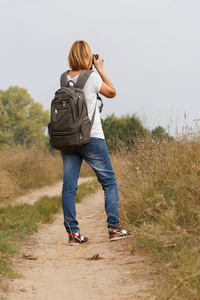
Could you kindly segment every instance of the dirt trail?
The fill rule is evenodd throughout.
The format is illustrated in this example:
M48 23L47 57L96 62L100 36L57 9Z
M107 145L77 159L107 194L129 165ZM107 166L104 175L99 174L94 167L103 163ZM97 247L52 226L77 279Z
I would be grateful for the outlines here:
M67 242L67 236L63 224L63 218L62 214L57 215L53 224L41 226L39 232L28 238L25 244L15 258L14 261L16 267L22 275L20 279L9 280L9 290L6 299L25 300L87 300L107 300L146 299L150 299L150 291L152 284L150 272L150 267L146 258L141 255L130 255L130 248L131 238L128 238L113 242L109 242L106 226L106 215L104 211L104 203L102 191L98 192L85 198L81 204L77 204L77 216L82 233L89 238L89 242L78 246L69 246ZM49 189L47 187L46 195Z
M50 186L45 186L45 187L32 190L28 193L17 198L16 201L12 202L12 205L21 204L25 203L34 204L34 202L38 200L39 197L45 196L49 196L51 197L56 196L61 194L62 188L62 181L60 181L55 184ZM94 178L92 177L87 177L85 178L79 178L78 183L79 184L80 184L89 180L91 180Z

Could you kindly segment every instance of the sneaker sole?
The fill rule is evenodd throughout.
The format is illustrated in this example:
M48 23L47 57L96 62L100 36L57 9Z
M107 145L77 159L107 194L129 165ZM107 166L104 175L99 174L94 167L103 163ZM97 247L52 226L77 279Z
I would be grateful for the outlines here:
M109 242L115 241L126 238L129 236L127 235L123 235L125 236L120 236L112 238L109 239Z
M77 246L88 243L86 242L82 243L68 243L69 246Z

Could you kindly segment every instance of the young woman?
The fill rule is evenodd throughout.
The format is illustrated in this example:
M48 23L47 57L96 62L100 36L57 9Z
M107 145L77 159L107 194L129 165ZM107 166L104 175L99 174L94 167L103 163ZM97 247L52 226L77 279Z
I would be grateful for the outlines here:
M68 58L69 64L71 69L67 75L67 80L76 83L79 75L83 70L90 70L93 63L99 75L94 72L90 75L83 89L86 98L89 118L91 119L94 112L96 109L94 121L91 132L91 138L90 142L74 151L66 152L61 152L63 160L63 167L64 171L63 180L62 201L64 216L64 224L69 236L69 243L73 245L74 244L87 242L88 238L84 237L80 232L76 218L75 195L76 195L77 183L81 166L83 159L92 167L104 191L105 197L105 208L107 215L107 225L110 239L114 240L127 236L131 232L124 230L122 230L119 225L119 218L118 205L119 201L118 190L113 170L107 149L102 128L97 101L97 92L108 98L112 98L116 96L115 88L103 70L103 61L101 56L99 53L97 59L93 55L90 46L84 41L76 41L72 46Z

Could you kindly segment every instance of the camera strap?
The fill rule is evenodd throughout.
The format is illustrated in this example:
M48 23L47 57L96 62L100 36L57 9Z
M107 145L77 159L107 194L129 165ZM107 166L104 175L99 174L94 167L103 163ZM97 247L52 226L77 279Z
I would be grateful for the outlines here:
M97 99L100 103L99 107L99 111L101 114L103 107L103 102L100 96L99 95L98 93L97 95Z

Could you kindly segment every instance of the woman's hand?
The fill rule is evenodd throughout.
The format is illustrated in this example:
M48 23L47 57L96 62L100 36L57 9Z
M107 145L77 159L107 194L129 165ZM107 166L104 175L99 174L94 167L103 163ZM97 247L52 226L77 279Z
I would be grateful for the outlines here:
M98 59L95 58L95 56L93 56L94 65L97 71L100 72L98 71L102 70L103 66L103 60L101 55L100 54L96 54L98 55Z

